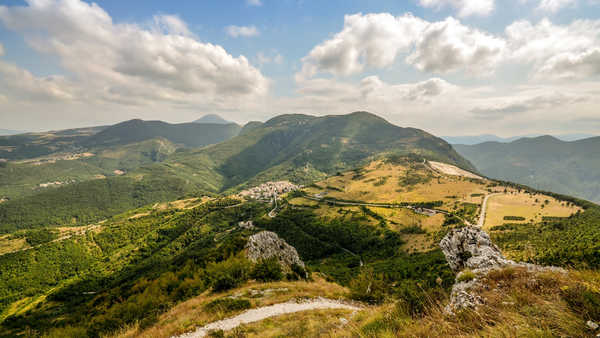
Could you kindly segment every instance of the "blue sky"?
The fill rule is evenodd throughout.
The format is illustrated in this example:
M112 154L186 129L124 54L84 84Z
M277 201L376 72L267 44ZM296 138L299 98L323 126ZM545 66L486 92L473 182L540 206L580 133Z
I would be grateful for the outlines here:
M262 0L259 5L243 0L209 1L169 1L146 0L82 2L78 0L1 0L0 15L0 128L28 130L52 129L115 122L135 117L180 122L191 120L205 113L216 113L240 123L284 113L338 114L364 109L378 113L396 124L423 128L436 133L453 135L487 133L506 135L530 133L600 132L600 118L597 87L600 71L599 52L600 3L596 0L334 0L330 1ZM233 37L232 31L243 32Z

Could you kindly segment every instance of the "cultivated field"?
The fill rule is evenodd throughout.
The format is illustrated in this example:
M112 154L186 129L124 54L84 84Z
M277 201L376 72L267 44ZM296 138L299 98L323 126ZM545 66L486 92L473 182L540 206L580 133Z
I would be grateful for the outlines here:
M578 207L569 205L568 203L559 201L549 196L538 194L533 195L522 192L520 193L513 190L505 194L493 195L488 201L488 210L484 228L488 229L494 226L501 225L505 223L525 223L538 222L542 221L542 217L567 217L581 209ZM504 220L505 216L515 216L524 218L524 220Z

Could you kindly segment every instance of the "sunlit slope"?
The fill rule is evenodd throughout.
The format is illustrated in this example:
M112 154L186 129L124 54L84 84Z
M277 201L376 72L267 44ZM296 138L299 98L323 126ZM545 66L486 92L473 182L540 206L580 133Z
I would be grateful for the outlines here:
M447 174L434 169L426 160L412 157L393 157L374 161L362 168L332 176L305 188L306 197L291 198L290 203L299 207L310 208L323 217L344 219L356 214L368 214L373 225L384 225L401 233L408 243L405 248L411 252L429 250L435 247L435 234L450 226L462 221L478 225L483 201L488 195L487 214L484 220L484 228L489 229L500 229L504 226L516 223L524 224L539 223L545 220L566 218L582 210L581 207L545 194L494 181ZM401 206L421 206L439 211L433 213L416 211ZM346 203L358 202L359 205L342 205Z

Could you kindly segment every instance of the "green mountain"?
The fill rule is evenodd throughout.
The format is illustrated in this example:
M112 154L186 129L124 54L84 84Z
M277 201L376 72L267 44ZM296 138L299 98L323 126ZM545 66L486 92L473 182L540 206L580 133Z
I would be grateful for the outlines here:
M455 149L478 168L480 172L489 177L525 184L539 189L553 191L595 201L600 201L600 136L571 142L565 142L551 136L542 136L534 138L524 138L508 143L488 142L476 145L454 145Z
M137 140L148 133L165 135L164 130L177 130L175 134L169 134L171 142L182 142L195 134L181 132L188 130L202 130L220 127L233 132L240 131L235 125L206 125L196 124L170 125L176 129L161 128L168 124L160 122L129 121L105 129L86 139L90 147L99 145L109 146L95 156L77 163L81 171L86 170L91 175L104 174L108 178L86 182L78 181L26 195L0 204L0 233L48 225L57 226L62 224L83 225L144 204L191 194L213 194L225 191L235 191L245 186L257 185L270 180L288 180L300 184L308 184L338 172L356 168L377 157L387 154L418 154L426 158L454 164L463 168L473 170L472 165L455 152L445 141L418 129L398 127L370 113L358 112L350 114L319 117L304 115L280 115L263 124L255 123L245 127L242 134L229 140L203 148L181 149L171 153L155 154L156 149L141 153L147 155L137 160L118 144ZM111 170L128 159L133 162L123 177L113 177ZM18 168L10 163L4 170L6 183L11 180ZM135 192L122 194L116 199L109 190L123 192L133 187ZM31 174L20 180L30 182L36 170L32 169ZM56 166L69 164L56 162ZM137 143L135 150L143 144ZM118 158L110 159L111 154Z
M242 127L232 123L226 124L212 124L194 123L172 124L160 121L145 121L137 119L123 122L107 128L85 140L81 145L91 148L119 145L123 145L160 137L164 138L176 144L180 144L186 147L200 147L224 141L237 135Z
M463 158L445 141L419 129L398 127L375 115L365 112L356 112L348 115L334 115L319 117L304 115L284 115L278 116L262 124L257 122L250 123L243 128L239 136L228 141L202 149L178 153L169 158L163 165L170 167L174 174L190 173L200 170L205 174L196 176L209 181L217 191L229 189L241 185L251 185L264 181L276 179L286 179L298 183L306 184L336 172L354 168L368 160L381 154L390 153L402 154L413 153L421 155L429 159L443 161L470 170L474 170L473 166Z

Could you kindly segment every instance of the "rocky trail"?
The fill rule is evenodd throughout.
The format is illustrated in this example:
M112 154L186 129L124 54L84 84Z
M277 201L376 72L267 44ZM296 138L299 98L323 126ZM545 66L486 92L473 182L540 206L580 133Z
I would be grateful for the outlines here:
M260 321L272 317L304 311L314 310L337 309L344 309L357 311L362 309L360 307L339 301L323 298L318 298L309 301L299 302L292 301L263 307L249 310L241 314L234 317L214 322L201 327L194 331L175 337L178 338L194 338L205 337L212 331L216 331L221 330L226 331L231 330L241 325Z

